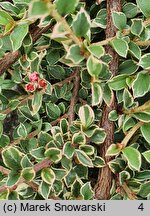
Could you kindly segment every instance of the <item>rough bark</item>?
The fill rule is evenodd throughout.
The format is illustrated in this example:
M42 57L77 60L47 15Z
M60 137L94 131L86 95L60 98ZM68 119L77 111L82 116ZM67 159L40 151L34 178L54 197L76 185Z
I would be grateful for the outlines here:
M108 115L112 110L116 109L116 106L115 97L114 97L109 107L105 105L103 111L102 119L100 123L101 127L105 129L107 136L103 145L100 149L100 154L105 160L107 164L111 159L110 157L105 157L106 152L108 148L114 141L114 123L110 121L109 122ZM97 183L95 187L95 198L97 199L104 200L108 200L110 197L110 191L112 184L112 173L108 166L107 166L99 170L98 180ZM121 0L107 0L107 23L106 34L106 38L109 38L115 36L117 31L113 24L111 15L113 10L114 11L121 11ZM114 77L117 73L118 69L118 63L119 59L117 54L110 46L106 46L106 52L111 55L113 59L110 64L109 67Z

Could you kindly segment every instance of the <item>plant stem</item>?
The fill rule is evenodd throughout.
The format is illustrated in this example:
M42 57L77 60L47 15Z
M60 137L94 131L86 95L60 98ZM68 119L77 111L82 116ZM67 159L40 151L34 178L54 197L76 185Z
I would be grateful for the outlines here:
M130 200L134 200L137 199L136 195L134 193L128 186L125 182L122 186L123 189L127 195Z
M127 114L131 114L139 112L141 112L145 111L150 108L150 100L149 100L142 105L138 107L133 108L128 110L124 110L123 113Z
M130 129L125 137L122 141L123 148L125 148L127 145L129 141L132 137L135 132L144 124L143 122L139 122L135 125L134 126L134 127Z
M105 159L106 163L108 163L111 159L110 157L106 157L106 152L109 146L113 143L114 143L114 133L115 127L114 129L114 124L111 120L110 122L108 116L112 110L116 109L116 103L115 96L108 107L106 104L103 109L103 113L101 123L100 121L100 126L105 129L105 130L107 134L106 138L103 144L100 149L100 156ZM98 179L94 189L95 193L95 197L96 199L107 200L110 198L110 191L112 183L112 173L108 166L106 166L99 170L99 172ZM117 30L113 24L112 17L112 11L121 11L121 0L115 1L117 0L108 0L107 3L107 21L106 34L106 38L105 42L109 42L116 37ZM117 75L119 58L117 54L113 49L111 46L106 46L106 53L110 54L111 55L113 59L109 65L109 68L112 73L113 76ZM98 43L98 45L102 45L100 44Z
M75 105L78 99L78 94L80 86L80 68L75 69L77 70L77 73L75 78L74 79L74 87L71 100L69 109L68 114L68 119L70 124L74 121L75 117L75 110L74 112Z

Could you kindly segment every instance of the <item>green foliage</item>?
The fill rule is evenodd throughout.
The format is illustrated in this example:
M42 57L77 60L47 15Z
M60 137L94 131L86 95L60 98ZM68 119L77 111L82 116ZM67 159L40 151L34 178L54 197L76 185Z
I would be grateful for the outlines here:
M107 10L105 1L102 1L98 7L94 1L62 0L49 1L29 0L0 1L0 59L1 63L0 74L0 150L1 154L0 165L0 199L20 200L43 199L79 199L90 200L95 199L95 188L99 173L104 173L107 168L114 174L109 198L113 200L139 199L150 199L150 76L150 54L149 50L150 40L150 5L148 0L122 1L122 11L111 11L112 19L116 33L105 39L105 35L109 32L107 20L110 15ZM107 148L105 143L110 144Z

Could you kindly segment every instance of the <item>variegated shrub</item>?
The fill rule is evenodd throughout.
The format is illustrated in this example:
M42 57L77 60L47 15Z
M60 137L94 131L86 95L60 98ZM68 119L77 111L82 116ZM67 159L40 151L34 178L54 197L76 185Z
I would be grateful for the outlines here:
M76 0L14 0L10 1L0 1L0 143L0 199L81 199L89 200L94 199L150 199L150 47L150 5L149 0L104 0L100 1Z

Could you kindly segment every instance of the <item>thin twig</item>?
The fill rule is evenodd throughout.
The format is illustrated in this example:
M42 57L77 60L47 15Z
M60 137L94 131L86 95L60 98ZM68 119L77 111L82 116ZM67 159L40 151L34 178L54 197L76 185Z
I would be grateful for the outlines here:
M130 200L136 200L137 198L134 192L130 189L126 183L125 182L122 186L123 189L127 195Z
M74 121L75 117L75 113L74 109L77 101L78 101L78 94L80 86L80 72L78 67L77 70L76 77L74 79L74 87L71 100L69 109L68 114L68 119L70 124Z
M127 114L131 114L141 112L143 112L150 108L150 100L149 100L142 105L128 110L123 110L123 113Z
M129 141L137 130L145 123L143 122L138 122L135 126L128 131L126 136L125 137L122 141L123 148L125 148L127 145Z

